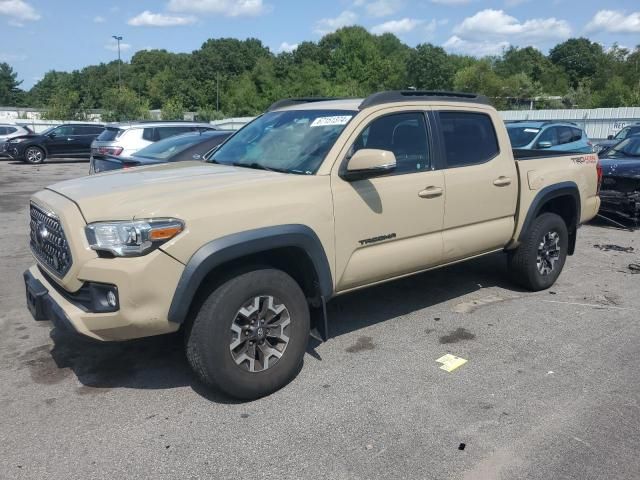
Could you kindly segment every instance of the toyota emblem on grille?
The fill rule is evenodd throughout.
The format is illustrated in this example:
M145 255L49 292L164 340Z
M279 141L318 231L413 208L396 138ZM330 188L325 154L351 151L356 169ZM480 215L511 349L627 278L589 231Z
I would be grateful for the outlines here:
M36 242L39 247L43 246L46 240L49 235L49 231L44 223L40 221L37 225L36 228L35 236L36 238Z

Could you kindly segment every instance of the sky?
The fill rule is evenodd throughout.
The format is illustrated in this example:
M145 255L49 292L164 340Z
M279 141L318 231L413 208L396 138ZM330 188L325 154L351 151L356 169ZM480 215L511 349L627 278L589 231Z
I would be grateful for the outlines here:
M498 54L508 46L533 46L546 53L552 46L571 37L584 36L609 48L615 43L625 47L640 45L640 0L617 0L613 2L592 0L292 0L0 0L0 61L9 63L23 81L22 88L28 89L50 70L70 70L117 59L117 47L112 35L122 36L121 49L123 60L128 60L137 51L147 49L165 49L175 52L190 52L200 47L208 38L233 37L241 39L256 37L274 53L293 50L300 41L317 41L325 34L344 26L358 24L377 34L392 32L411 47L426 42L441 46L449 52L478 56Z

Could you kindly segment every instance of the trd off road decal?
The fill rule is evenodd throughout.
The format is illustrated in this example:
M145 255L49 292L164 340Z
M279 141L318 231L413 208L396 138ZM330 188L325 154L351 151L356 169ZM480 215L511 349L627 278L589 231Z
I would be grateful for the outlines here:
M598 158L597 155L582 155L584 156L572 157L571 156L571 160L576 164L582 165L583 164L593 164L597 163Z

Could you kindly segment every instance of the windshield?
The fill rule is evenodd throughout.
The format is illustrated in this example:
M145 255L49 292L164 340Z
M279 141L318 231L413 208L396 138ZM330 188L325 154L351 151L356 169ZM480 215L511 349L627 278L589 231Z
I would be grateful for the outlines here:
M216 151L209 161L222 164L301 174L314 174L322 163L326 155L347 124L357 112L341 110L291 110L266 113L240 130Z
M529 144L536 136L540 132L540 128L524 127L514 127L508 126L507 129L509 137L511 142L512 148L520 148L525 146Z
M210 138L199 134L191 134L170 137L152 144L136 152L133 156L157 160L166 160L194 145L201 142L205 139Z
M640 136L634 136L626 139L622 141L610 149L606 151L602 157L603 158L637 157L640 157Z

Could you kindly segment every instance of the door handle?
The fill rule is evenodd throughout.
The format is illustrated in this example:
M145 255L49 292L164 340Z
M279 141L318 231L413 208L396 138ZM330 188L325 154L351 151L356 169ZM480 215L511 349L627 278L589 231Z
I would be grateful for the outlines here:
M506 186L510 185L512 181L510 177L501 176L500 177L494 180L493 183L496 186L503 187L501 186Z
M443 189L439 187L433 186L431 186L427 187L418 193L419 197L424 198L435 198L441 196L443 193Z

